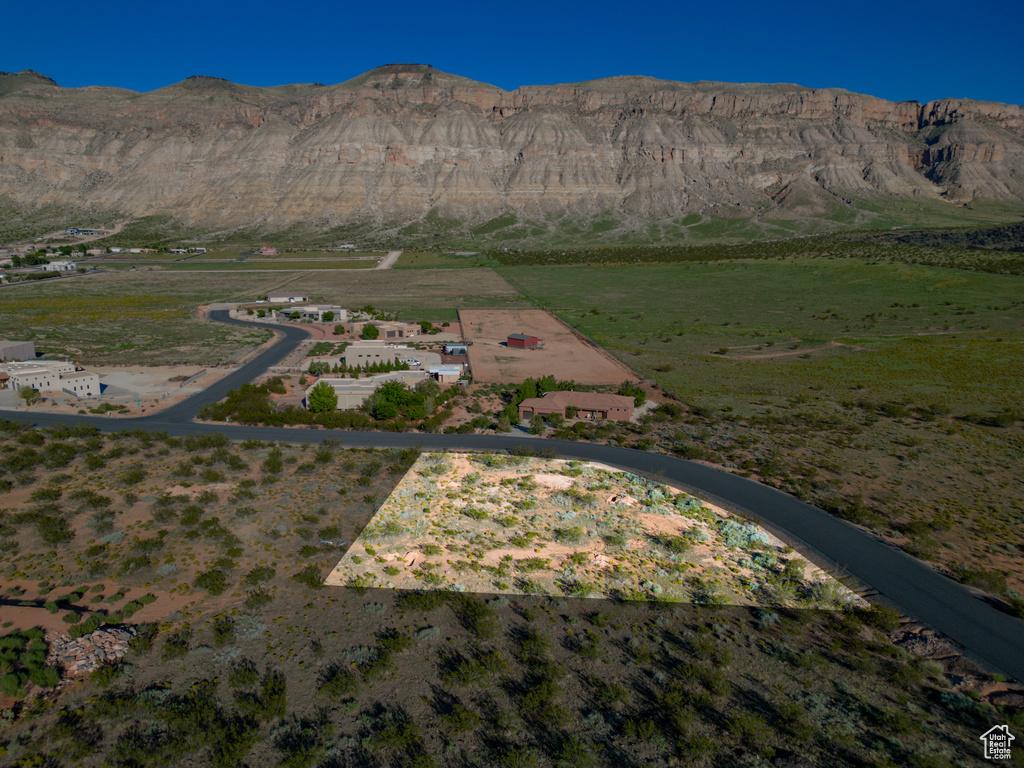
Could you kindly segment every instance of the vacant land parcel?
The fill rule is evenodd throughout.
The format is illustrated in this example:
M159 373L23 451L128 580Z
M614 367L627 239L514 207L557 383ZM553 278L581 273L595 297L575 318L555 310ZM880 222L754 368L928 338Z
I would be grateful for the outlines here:
M551 374L583 384L617 384L638 378L631 370L549 313L541 310L518 309L514 310L460 310L459 316L465 339L470 342L469 359L474 380L480 383L517 383ZM504 344L509 334L525 334L539 338L544 343L541 349L518 349Z
M592 463L504 455L426 454L419 458L326 580L327 584L413 589L425 586L458 592L548 595L681 602L826 608L853 605L857 600L848 590L760 528L735 519L722 510L647 478Z

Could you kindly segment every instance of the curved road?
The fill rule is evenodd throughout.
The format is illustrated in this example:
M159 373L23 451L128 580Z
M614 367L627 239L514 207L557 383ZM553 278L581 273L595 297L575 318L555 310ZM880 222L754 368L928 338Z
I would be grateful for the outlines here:
M234 440L256 439L294 443L319 443L331 437L350 447L400 448L419 447L428 450L505 450L519 446L553 448L560 456L598 461L636 471L657 474L757 519L799 548L835 564L879 593L882 598L913 618L948 637L987 666L1024 682L1024 623L1001 612L962 585L942 575L929 566L867 532L780 491L732 474L679 458L611 446L555 440L543 440L494 435L417 434L274 428L193 423L192 418L202 406L222 399L228 390L250 381L289 354L308 334L298 326L273 326L284 338L230 375L200 393L158 414L131 419L24 413L9 416L43 426L61 423L87 422L106 432L138 427L180 436L202 432L222 432ZM218 322L268 327L228 318L227 310L215 310L210 317Z

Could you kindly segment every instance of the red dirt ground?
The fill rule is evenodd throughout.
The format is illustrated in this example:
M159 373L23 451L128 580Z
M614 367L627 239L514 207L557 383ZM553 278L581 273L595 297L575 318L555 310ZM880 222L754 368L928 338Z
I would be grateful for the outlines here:
M460 321L465 339L473 344L469 348L469 360L474 381L481 383L522 383L525 379L554 375L559 379L570 380L583 384L619 384L626 380L637 380L642 378L620 363L595 344L549 313L541 310L459 310ZM544 344L544 349L526 350L505 346L507 335L521 333L538 337Z

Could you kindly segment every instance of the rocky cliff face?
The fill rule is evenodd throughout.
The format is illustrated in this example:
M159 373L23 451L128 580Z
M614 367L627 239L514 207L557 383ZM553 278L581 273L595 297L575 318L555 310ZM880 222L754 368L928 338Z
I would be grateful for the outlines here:
M255 88L201 76L146 94L107 88L64 89L36 73L0 74L0 192L22 206L89 205L133 215L163 214L203 228L254 226L279 229L301 222L323 229L354 218L394 221L417 219L434 210L480 221L510 210L529 217L564 212L668 218L689 214L799 216L869 197L1024 200L1024 107L962 100L895 103L842 91L779 85L686 84L641 77L621 77L567 85L523 87L511 92L418 65L388 65L341 84Z

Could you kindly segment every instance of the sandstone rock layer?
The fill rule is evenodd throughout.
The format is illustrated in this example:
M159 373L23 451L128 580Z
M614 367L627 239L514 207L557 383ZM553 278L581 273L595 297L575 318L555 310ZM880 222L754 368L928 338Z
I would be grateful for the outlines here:
M21 206L90 206L136 216L160 214L203 228L250 226L283 228L300 223L324 229L358 217L391 222L421 218L433 209L477 221L509 211L531 216L571 212L669 218L694 212L716 215L794 215L865 197L1024 200L1024 109L1019 106L957 99L895 103L838 90L782 85L687 84L642 77L619 77L575 84L521 87L511 92L419 65L387 65L335 86L303 85L257 88L199 76L149 93L94 87L68 90L35 73L0 74L0 192Z

